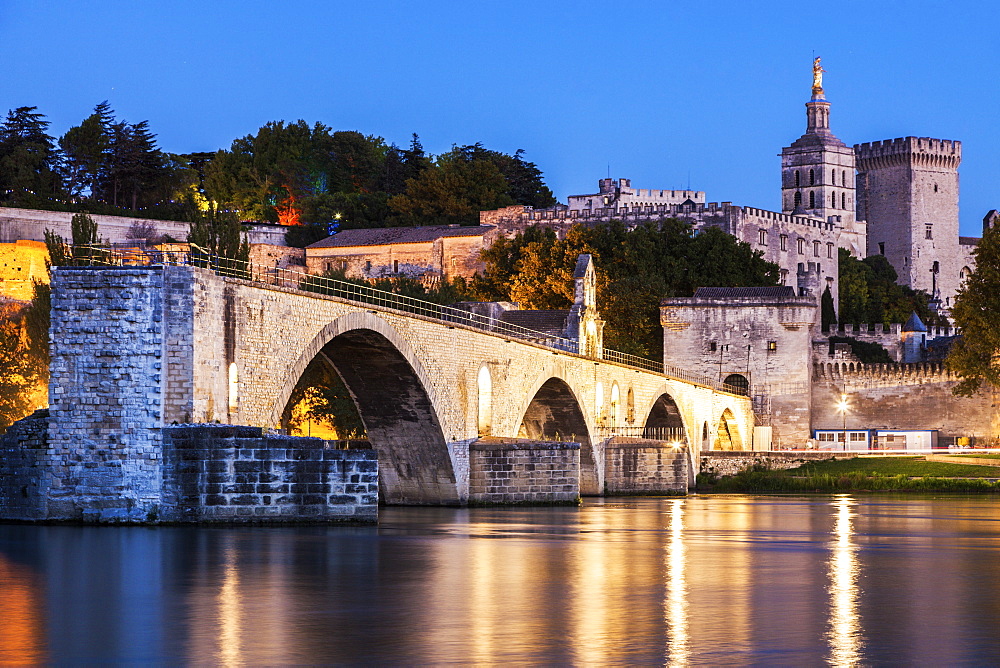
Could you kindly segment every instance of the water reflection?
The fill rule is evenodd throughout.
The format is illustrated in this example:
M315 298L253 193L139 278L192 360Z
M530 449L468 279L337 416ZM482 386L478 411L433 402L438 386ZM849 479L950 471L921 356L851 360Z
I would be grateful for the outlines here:
M385 508L380 528L115 529L0 525L0 663L123 663L239 665L310 664L631 664L644 665L991 664L1000 653L1000 578L995 577L1000 546L1000 503L990 499L693 496L684 499L646 498L589 501L581 508L491 509Z
M13 562L0 554L0 665L36 665L46 661L42 592L37 574L30 568Z
M686 555L683 530L684 508L684 500L676 499L671 502L669 508L668 538L665 558L666 581L665 618L668 635L668 664L672 666L685 666L688 662L688 629L687 608L688 604L685 577Z
M832 555L829 562L830 622L827 636L830 647L830 663L839 666L853 666L859 662L862 643L857 605L859 568L852 539L852 521L854 501L847 495L836 498L833 504L836 512L833 534Z

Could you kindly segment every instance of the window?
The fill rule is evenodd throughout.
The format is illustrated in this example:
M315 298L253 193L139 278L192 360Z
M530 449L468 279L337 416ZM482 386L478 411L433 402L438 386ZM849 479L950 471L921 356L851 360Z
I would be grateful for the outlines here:
M866 436L865 432L850 432L850 440L854 442L862 442L866 440L865 436Z
M846 193L842 193L841 196L841 206L842 210L847 208L846 201Z
M805 241L802 237L797 240L797 250L798 254L805 254Z
M398 260L394 260L393 263L393 273L398 273Z
M815 185L815 174L814 170L810 169L809 174L809 184L810 186Z
M842 185L847 186L846 179L846 170L843 170L842 173Z
M371 272L372 263L370 260L365 262L365 271L367 272Z
M813 244L814 257L820 257L821 253L820 254L821 244L819 241L814 241Z
M815 206L815 193L814 191L810 191L809 196L809 208L814 210Z
M758 245L766 245L766 230L762 229L759 229L758 234Z
M827 245L827 258L833 258L833 252L834 244L828 242Z
M777 349L777 342L775 341L768 341L767 344L767 351L770 352L775 352Z
M717 342L713 341L709 343L709 352L713 352L713 353L717 351L718 346Z
M796 169L794 176L794 183L796 188L800 187L800 172Z
M925 239L932 239L932 225L927 224L929 225L925 225Z
M794 196L794 207L799 208L802 204L802 196L801 192L796 192Z
M787 250L787 235L781 233L780 238L780 250L785 251Z
M788 274L789 273L787 269L780 269L780 280L783 285L786 284L787 280Z
M885 254L885 243L883 242L879 242L878 244L879 250L879 254L884 256Z
M836 208L836 193L832 193L831 196L831 208Z
M835 434L827 432L825 433L818 433L818 440L822 442L833 442L835 439Z

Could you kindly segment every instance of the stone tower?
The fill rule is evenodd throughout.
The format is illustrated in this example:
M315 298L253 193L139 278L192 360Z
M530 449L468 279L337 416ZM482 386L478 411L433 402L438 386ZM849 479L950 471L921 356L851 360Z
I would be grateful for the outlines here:
M781 151L782 177L782 213L803 215L834 223L841 227L853 229L855 218L855 155L853 150L831 133L830 126L830 103L826 101L822 83L822 71L818 57L814 63L814 74L811 100L806 103L807 126L805 134Z
M868 255L883 254L896 270L901 283L926 291L947 310L961 282L964 261L959 242L958 194L959 190L958 167L961 160L961 142L928 138L906 137L855 145L858 170L858 215L868 222Z

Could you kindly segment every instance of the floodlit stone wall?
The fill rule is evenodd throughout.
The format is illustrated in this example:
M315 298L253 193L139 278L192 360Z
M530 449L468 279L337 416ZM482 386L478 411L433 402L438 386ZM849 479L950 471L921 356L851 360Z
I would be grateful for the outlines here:
M20 301L30 301L33 297L33 282L47 283L49 279L46 264L49 255L43 242L22 240L15 243L0 243L0 296Z
M346 446L364 444L359 442L341 442L264 433L260 428L223 425L186 425L164 428L164 494L159 513L162 520L188 522L377 521L378 493L378 465L376 453L369 449L340 449Z
M580 443L532 441L517 439L483 438L469 445L470 468L469 499L470 503L495 504L521 504L570 503L580 500Z
M689 475L688 452L671 447L667 442L635 438L616 437L609 440L605 447L605 490L606 494L663 493L686 494L688 489Z
M846 394L849 408L846 417L847 429L937 429L942 437L972 436L993 437L998 435L995 391L987 388L972 397L957 397L951 392L960 380L939 363L897 364L841 364L817 365L812 388L812 423L814 429L842 429L845 416L835 409L842 394Z

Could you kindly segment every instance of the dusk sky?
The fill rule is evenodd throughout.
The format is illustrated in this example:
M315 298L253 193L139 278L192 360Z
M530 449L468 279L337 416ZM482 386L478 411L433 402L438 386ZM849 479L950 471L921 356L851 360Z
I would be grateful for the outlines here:
M414 131L432 154L479 141L489 148L511 153L519 148L542 169L556 197L593 192L602 176L629 177L635 187L706 190L708 199L771 209L779 208L779 151L804 131L812 55L822 56L833 132L848 144L910 135L962 140L964 156L960 170L962 234L979 236L984 212L1000 206L1000 135L996 128L1000 60L996 32L1000 5L984 2L445 2L36 2L0 0L0 113L17 106L38 106L58 137L106 98L122 120L149 122L164 151L213 151L273 120L319 121L337 130L359 130L405 147Z

